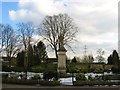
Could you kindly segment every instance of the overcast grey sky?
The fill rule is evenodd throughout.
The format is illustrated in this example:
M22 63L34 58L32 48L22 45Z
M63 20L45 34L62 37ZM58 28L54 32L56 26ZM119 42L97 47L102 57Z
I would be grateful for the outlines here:
M90 54L92 53L95 57L97 50L101 48L105 50L105 56L107 56L115 49L117 49L118 45L118 1L120 0L19 0L18 4L17 5L17 10L11 9L8 14L11 21L16 22L14 23L21 21L27 22L28 21L32 21L37 24L39 24L46 15L51 15L61 13L68 13L68 14L74 21L78 27L79 29L79 31L76 37L76 42L72 44L73 49L75 53L69 50L68 51L67 53L68 57L79 56L80 56L80 58L84 51L84 45L87 45L87 49L89 55ZM53 52L49 50L48 49L50 58L51 57L54 57ZM39 37L37 36L33 36L37 39Z

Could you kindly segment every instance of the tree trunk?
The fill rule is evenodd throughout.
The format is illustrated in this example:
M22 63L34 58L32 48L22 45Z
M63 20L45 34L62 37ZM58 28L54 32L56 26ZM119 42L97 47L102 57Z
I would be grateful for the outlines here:
M57 48L55 46L55 51L56 59L58 60Z
M11 57L7 56L9 64L8 65L8 66L11 70L11 64L10 60L11 62Z
M25 52L24 63L25 75L25 79L27 79L27 73L28 67L27 56L26 58L27 54L26 56L26 50Z
M10 60L8 60L9 64L8 66L10 70L11 69L11 65Z
M27 79L27 71L25 71L25 79Z

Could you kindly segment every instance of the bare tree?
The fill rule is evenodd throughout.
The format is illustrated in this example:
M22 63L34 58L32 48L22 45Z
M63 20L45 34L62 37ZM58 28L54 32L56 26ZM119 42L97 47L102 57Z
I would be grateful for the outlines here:
M17 24L18 26L18 30L20 34L20 39L22 44L23 44L25 52L24 63L24 65L26 76L25 78L27 79L27 73L29 66L29 62L28 62L30 58L30 54L29 56L28 52L30 49L29 45L30 46L31 46L31 42L32 36L34 32L34 28L33 24L29 22L28 23L24 23L22 22Z
M98 49L97 53L98 53L97 57L95 58L98 59L99 64L100 63L104 63L105 59L104 57L105 51L102 49Z
M39 32L40 30L40 35L46 40L48 41L50 46L55 50L55 54L57 58L58 57L57 54L58 47L61 48L60 46L69 45L68 43L69 43L74 40L75 36L77 32L77 28L73 22L73 19L66 14L57 14L59 15L47 16L45 17L41 25L40 24Z
M13 56L14 57L16 55L19 50L18 46L17 48L18 37L15 32L13 28L9 25L2 25L2 39L1 37L2 43L2 51L4 51L8 59L9 63L9 68L11 66L10 63L10 62Z
M25 23L22 22L17 24L18 26L18 30L20 34L20 38L26 52L28 46L30 45L32 36L34 31L34 27L32 23L28 22L29 23Z
M3 42L2 37L2 31L3 33L4 25L2 24L0 24L0 55L2 52L2 40ZM1 56L2 56L2 55L1 54Z

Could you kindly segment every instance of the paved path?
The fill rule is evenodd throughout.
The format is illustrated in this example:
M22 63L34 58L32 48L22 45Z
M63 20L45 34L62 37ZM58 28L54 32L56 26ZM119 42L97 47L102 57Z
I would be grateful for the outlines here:
M3 89L1 90L28 90L26 89L31 90L120 90L120 86L92 86L94 87L90 86L91 87L87 86L78 87L72 86L56 86L52 87L51 85L51 87L45 86L33 85L35 86L25 85L17 85L7 84L3 84L2 87Z

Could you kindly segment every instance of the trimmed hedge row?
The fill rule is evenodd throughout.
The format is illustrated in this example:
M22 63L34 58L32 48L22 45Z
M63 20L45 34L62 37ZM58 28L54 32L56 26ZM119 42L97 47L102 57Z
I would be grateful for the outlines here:
M75 86L84 86L88 85L88 86L101 85L110 85L108 86L113 85L120 85L120 82L114 82L102 81L76 81L72 84Z
M60 82L58 81L40 81L40 85L45 86L59 86L60 84Z
M105 75L104 78L106 80L120 80L120 75L116 75L118 74L114 75Z
M58 81L44 81L32 80L20 79L22 80L16 79L9 79L11 78L4 79L3 77L2 82L2 83L13 84L26 85L34 85L39 84L45 86L59 86L60 84L60 82Z
M19 80L20 79L14 79L8 78L6 79L2 78L2 83L13 84L18 84L23 85L21 84L28 85L34 85L38 83L38 81L36 80L27 80L23 79Z

